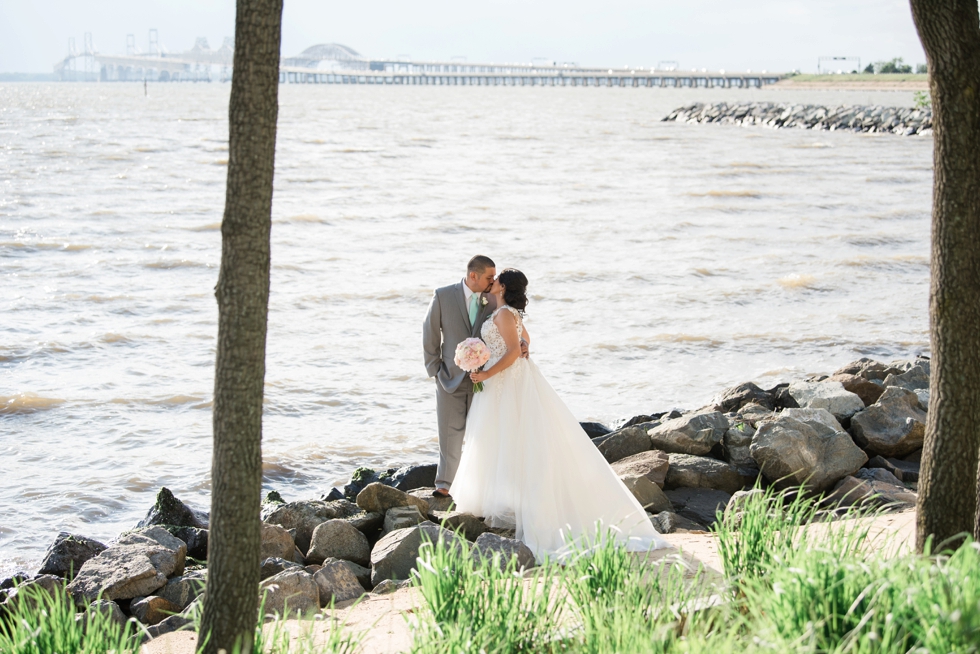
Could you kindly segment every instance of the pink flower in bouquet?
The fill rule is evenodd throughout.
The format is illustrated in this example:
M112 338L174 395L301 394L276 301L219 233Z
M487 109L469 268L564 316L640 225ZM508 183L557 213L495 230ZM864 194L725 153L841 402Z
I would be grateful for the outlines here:
M489 361L491 355L488 347L480 338L468 338L458 344L455 354L454 361L459 368L466 372L473 372L478 370ZM479 392L483 390L483 383L479 382L474 385L474 392Z

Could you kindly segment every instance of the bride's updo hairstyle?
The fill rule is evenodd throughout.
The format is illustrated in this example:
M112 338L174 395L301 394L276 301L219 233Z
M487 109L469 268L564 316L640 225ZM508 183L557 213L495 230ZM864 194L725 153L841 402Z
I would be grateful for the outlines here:
M521 271L514 269L506 269L498 275L498 280L505 288L503 296L505 302L510 306L518 310L522 313L525 311L528 301L526 294L526 290L528 282L527 278Z

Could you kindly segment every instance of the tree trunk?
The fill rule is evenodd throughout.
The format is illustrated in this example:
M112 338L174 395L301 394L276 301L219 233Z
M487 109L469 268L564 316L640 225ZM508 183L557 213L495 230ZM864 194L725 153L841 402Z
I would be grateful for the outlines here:
M278 101L282 0L237 0L233 74L229 110L229 155L225 207L222 224L222 256L216 295L219 311L213 411L213 454L207 590L201 628L202 652L214 654L220 650L250 654L256 625L260 568L260 512L262 469L261 438L269 286L271 213Z
M980 21L977 0L911 0L913 17L928 60L934 124L934 176L931 254L930 331L932 354L929 409L919 486L916 545L921 552L930 535L935 546L964 532L978 536L978 456L980 452Z

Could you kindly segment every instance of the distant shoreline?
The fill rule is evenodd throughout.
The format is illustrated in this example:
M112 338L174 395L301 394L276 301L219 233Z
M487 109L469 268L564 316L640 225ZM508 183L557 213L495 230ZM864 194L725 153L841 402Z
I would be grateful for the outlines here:
M867 74L813 75L808 74L789 76L766 88L786 90L851 90L860 91L865 90L888 91L928 91L929 83L927 74L883 74L877 75Z

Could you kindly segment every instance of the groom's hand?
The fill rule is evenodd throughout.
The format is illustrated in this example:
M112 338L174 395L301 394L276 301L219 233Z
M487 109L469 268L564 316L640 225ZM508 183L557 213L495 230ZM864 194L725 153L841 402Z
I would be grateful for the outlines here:
M528 344L525 340L521 339L520 343L521 353L521 357L526 359L529 358L529 348Z

